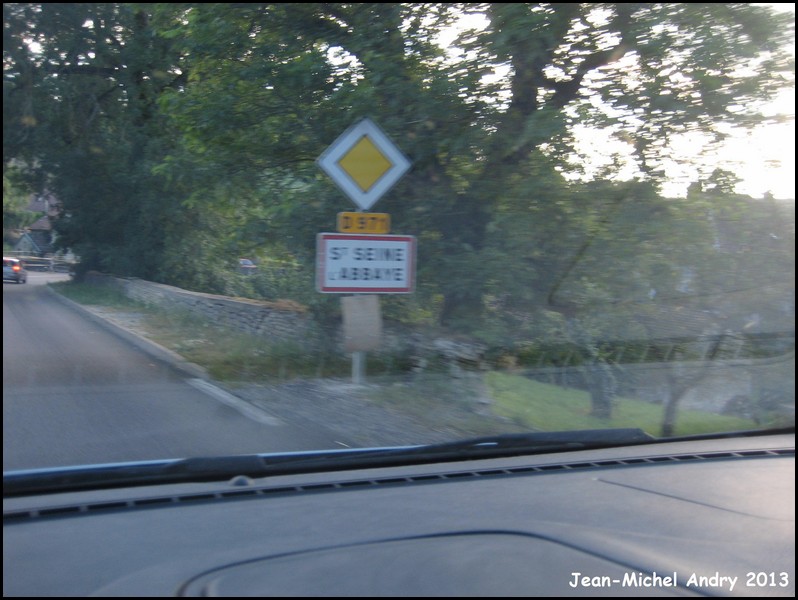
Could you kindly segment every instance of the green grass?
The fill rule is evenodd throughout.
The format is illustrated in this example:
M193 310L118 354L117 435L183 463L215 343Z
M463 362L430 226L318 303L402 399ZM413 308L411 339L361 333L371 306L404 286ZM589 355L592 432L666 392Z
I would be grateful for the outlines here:
M488 406L480 403L480 397L488 393L481 377L453 378L445 374L426 373L411 375L406 373L402 375L370 376L366 379L372 385L362 393L378 404L405 415L412 419L465 437L469 437L526 431L526 429L510 420L498 419L491 415Z
M609 419L601 419L590 416L590 397L587 392L538 382L521 376L496 372L486 374L486 383L495 402L494 409L495 413L531 430L551 431L581 429L637 427L654 436L660 435L663 418L663 407L643 401L618 397L613 407L613 416ZM696 411L678 410L674 435L682 435L758 428L751 420Z
M257 381L282 380L300 377L322 377L339 376L350 371L349 363L341 357L309 350L298 343L280 342L214 325L187 313L159 311L147 317L146 325L152 339L180 354L188 360L204 367L214 379L226 381Z

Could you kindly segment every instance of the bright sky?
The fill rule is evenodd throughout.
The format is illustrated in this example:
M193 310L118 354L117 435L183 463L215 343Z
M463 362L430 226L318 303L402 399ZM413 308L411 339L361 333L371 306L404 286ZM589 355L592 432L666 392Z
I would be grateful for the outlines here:
M768 192L781 199L795 199L795 124L793 120L787 123L762 126L752 131L736 133L715 152L702 156L697 156L696 151L705 143L698 135L686 135L672 140L671 144L679 161L671 163L668 169L670 183L662 190L665 196L683 196L690 183L698 179L698 164L705 166L705 172L710 172L716 167L735 173L743 181L738 185L737 192L760 198ZM608 151L615 151L622 155L628 150L623 143L602 133L598 134L585 128L581 132L579 149L584 159L596 167L590 173L596 173L602 165L610 163L612 159ZM788 90L771 107L782 114L794 114L794 90ZM620 173L620 179L630 178L634 173L630 168Z
M755 131L736 133L715 153L697 157L696 151L704 146L703 141L693 136L672 139L671 144L679 159L668 170L671 183L662 192L668 196L684 196L689 184L698 178L697 164L701 164L707 173L718 167L736 173L742 181L736 191L755 197L761 197L768 192L781 199L795 199L795 87L787 89L764 110L765 115L791 115L789 122L758 127ZM583 163L596 166L588 169L588 174L597 174L601 166L612 162L611 152L615 152L621 155L628 153L628 146L604 133L597 134L585 128L581 131L579 152L582 156ZM463 27L478 28L481 16L472 15L464 19ZM795 13L795 3L769 4L776 10ZM447 36L441 36L440 44L449 47L458 32L454 27ZM625 179L634 176L630 169L621 172L620 178Z

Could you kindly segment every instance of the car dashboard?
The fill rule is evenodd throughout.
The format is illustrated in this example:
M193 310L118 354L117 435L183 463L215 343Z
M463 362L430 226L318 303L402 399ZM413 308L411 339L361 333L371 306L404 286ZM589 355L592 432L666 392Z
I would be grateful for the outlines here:
M145 486L4 498L4 595L13 596L599 596L680 595L795 596L794 433L767 436L660 443L596 450L247 479L239 476L223 482Z

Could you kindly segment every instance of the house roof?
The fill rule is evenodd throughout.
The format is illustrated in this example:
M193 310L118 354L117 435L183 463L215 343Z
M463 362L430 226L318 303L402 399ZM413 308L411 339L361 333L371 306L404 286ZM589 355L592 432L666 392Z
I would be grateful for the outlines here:
M32 231L52 231L52 225L49 216L43 216L27 227Z
M13 247L15 251L32 252L42 254L48 254L53 252L52 235L49 230L32 230L28 231L19 232L13 243Z
M39 212L51 217L56 216L58 213L59 202L52 194L47 193L43 194L37 195L32 195L28 205L27 210L34 212Z
M49 230L45 231L39 230L29 230L29 235L33 241L42 253L49 253L53 251L52 236Z

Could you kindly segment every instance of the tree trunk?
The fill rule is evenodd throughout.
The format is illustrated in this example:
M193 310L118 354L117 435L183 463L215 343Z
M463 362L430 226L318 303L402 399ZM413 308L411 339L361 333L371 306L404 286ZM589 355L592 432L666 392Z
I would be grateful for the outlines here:
M603 419L610 419L612 415L612 403L615 397L616 390L615 379L610 366L606 362L597 361L588 367L587 371L588 385L591 397L591 416Z

